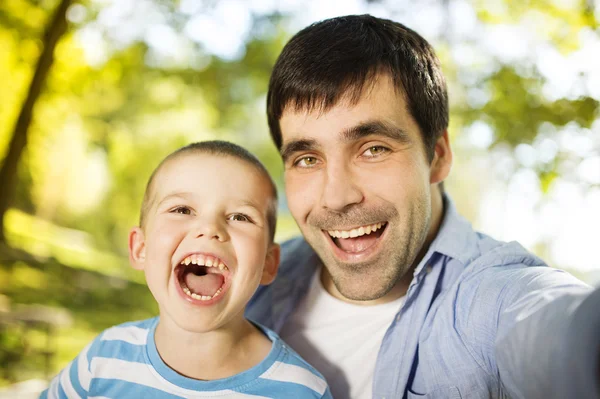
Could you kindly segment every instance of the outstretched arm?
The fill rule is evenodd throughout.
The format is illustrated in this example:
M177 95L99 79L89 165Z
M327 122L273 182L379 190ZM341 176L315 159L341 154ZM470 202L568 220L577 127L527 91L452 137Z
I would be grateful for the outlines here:
M540 397L549 398L600 398L600 371L598 361L600 354L600 288L594 291L580 284L573 277L560 273L542 273L533 277L524 285L515 284L515 288L507 296L504 309L500 315L495 349L499 375L503 386L511 397L518 398Z

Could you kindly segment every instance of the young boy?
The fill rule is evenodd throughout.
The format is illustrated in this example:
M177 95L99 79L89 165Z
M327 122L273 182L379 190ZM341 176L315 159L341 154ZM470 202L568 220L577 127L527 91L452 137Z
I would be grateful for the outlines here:
M141 210L140 226L132 229L129 236L130 262L135 269L143 270L149 287L159 306L159 318L127 323L105 330L70 364L54 378L42 398L77 398L81 397L112 398L332 398L326 383L321 375L280 340L274 332L253 324L244 318L245 306L259 285L273 282L279 263L279 247L274 241L277 202L275 186L264 166L251 154L239 146L224 141L210 141L191 144L172 153L155 170L148 183Z

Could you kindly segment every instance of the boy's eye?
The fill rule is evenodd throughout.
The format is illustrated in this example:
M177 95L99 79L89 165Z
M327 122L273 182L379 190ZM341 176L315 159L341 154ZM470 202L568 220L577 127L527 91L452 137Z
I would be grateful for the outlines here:
M187 207L183 206L179 206L171 210L172 213L176 213L186 215L190 215L191 213L191 209Z
M251 220L247 215L236 213L238 214L233 214L228 217L228 220L237 221L250 222Z

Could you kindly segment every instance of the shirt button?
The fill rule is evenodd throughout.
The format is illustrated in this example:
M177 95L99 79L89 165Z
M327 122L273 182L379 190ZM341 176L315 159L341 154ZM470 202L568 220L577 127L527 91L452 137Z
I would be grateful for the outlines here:
M428 274L432 271L432 267L431 265L427 265L426 269L426 273Z

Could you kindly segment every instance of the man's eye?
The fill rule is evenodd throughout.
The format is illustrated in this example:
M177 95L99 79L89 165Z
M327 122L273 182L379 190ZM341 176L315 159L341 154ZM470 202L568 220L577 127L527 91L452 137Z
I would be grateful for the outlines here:
M179 206L171 210L172 213L176 213L186 215L190 215L191 213L191 209L187 207L183 206Z
M228 217L229 220L236 221L250 222L251 220L247 215L241 214L237 213L239 214L233 214Z
M318 161L316 157L310 156L306 156L299 159L295 162L295 165L301 167L311 167L317 164Z
M389 149L383 146L372 146L363 152L363 156L364 155L368 157L376 157L385 153L389 151Z

